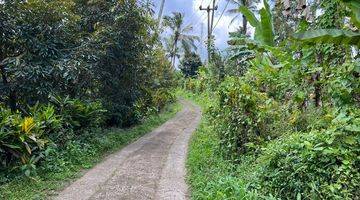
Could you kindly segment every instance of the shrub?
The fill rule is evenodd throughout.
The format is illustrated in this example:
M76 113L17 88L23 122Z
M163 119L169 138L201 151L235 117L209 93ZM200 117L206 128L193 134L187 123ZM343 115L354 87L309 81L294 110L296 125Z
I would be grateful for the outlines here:
M152 91L146 90L147 93L148 94L136 101L134 108L135 112L136 120L140 120L147 116L158 112L163 108L169 103L174 101L175 100L175 96L166 89L158 89L154 91Z
M0 158L2 167L9 167L21 164L26 175L30 175L31 171L30 168L35 168L35 164L44 156L43 153L47 146L51 142L47 138L49 134L59 131L61 127L62 119L60 116L56 115L53 106L49 105L45 106L36 105L29 109L30 111L28 116L22 116L19 112L13 113L8 109L0 107Z
M174 101L175 100L175 96L167 90L163 89L157 89L152 96L152 106L153 104L156 108L157 113L158 112L163 108L169 103Z
M203 67L199 67L198 72L197 78L186 78L182 79L182 80L179 85L180 85L185 89L191 91L195 93L201 93L207 91L207 90L211 92L215 91L219 85L219 82L216 80L218 79L216 74L215 74L207 67L201 66Z
M290 130L290 123L285 120L289 115L287 105L281 107L278 102L268 97L267 94L258 91L250 85L238 78L227 78L219 88L219 92L218 105L211 108L210 113L212 116L212 120L215 127L215 131L219 134L221 146L226 152L225 155L235 160L239 155L248 151L256 144L261 144L266 141L276 138L285 133L286 130Z
M85 102L76 99L74 100L67 98L52 97L51 100L54 105L45 105L37 104L33 107L29 107L28 111L24 111L25 115L19 112L14 112L4 107L0 107L0 153L1 167L9 169L13 167L21 166L21 169L28 175L35 171L37 163L48 154L47 148L52 144L54 144L61 147L71 139L74 139L74 133L78 135L84 133L88 129L102 126L105 120L105 112L100 103L94 102Z
M266 194L270 193L279 197L290 199L294 199L300 197L303 199L358 199L360 196L359 188L360 180L360 157L360 112L352 110L349 114L342 112L335 118L327 129L305 133L300 132L283 138L269 144L264 150L263 155L258 158L261 167L259 171L260 183L263 192Z
M106 111L100 102L82 101L78 99L71 99L68 97L63 98L57 97L52 97L51 102L55 105L58 112L64 119L69 127L75 130L84 129L104 125L106 115Z

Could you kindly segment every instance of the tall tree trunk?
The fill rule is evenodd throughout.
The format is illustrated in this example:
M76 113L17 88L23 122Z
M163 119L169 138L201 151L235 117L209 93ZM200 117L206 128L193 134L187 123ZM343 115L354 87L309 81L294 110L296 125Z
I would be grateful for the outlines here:
M163 12L164 7L165 3L165 0L162 0L160 7L159 13L158 16L158 27L162 26L161 25L161 23Z
M247 31L247 22L248 24L247 18L243 15L242 25L243 23L242 27L243 25L243 34L246 35Z
M247 18L243 15L241 16L243 17L242 24L243 30L242 30L244 35L246 35L247 31L247 26L248 22ZM247 7L252 3L248 3L247 0L242 0L241 2L243 6L247 6Z
M175 39L173 47L173 52L172 65L175 70L176 53L177 53L177 44L178 40L176 39Z

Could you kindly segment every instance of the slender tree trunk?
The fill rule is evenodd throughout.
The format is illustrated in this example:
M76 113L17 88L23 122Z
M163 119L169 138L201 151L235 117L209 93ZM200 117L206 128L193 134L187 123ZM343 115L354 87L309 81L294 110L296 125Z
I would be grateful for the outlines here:
M224 80L225 76L225 67L223 63L220 63L219 70L219 81L220 83Z
M176 55L176 50L175 50L172 62L172 67L175 69Z
M158 17L158 27L162 26L161 25L161 23L163 12L164 7L165 3L165 0L162 0L159 12Z
M172 65L175 70L176 53L177 53L177 44L178 40L176 39L175 39L173 47L173 52Z
M246 35L247 31L247 23L248 23L247 19L243 14L243 22L242 20L243 26L243 34Z
M246 35L247 31L247 25L248 21L246 17L243 15L241 16L243 17L242 24L243 30L242 30L244 35ZM242 2L241 2L243 6L251 5L249 4L251 3L247 3L247 0L242 0Z

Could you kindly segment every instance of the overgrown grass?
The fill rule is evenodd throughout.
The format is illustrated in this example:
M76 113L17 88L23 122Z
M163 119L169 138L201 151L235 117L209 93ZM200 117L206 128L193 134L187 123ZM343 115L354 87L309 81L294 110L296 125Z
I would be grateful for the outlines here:
M166 106L160 114L150 116L140 125L127 129L123 129L95 130L91 133L91 137L88 137L81 142L74 142L68 145L66 149L60 153L55 153L44 162L45 167L42 169L40 168L37 176L33 178L18 178L0 186L0 199L45 199L52 195L56 194L57 191L63 188L76 178L80 177L83 173L84 169L88 169L92 167L103 159L105 155L117 151L126 145L132 142L165 122L176 114L181 109L181 105L177 103Z
M213 200L238 199L259 199L259 196L254 192L249 191L247 185L239 176L240 173L236 173L235 166L230 162L224 159L218 151L219 140L215 132L213 131L206 114L205 114L199 127L192 137L190 143L187 163L186 163L188 172L187 181L189 183L191 190L191 198L204 200L205 199ZM205 113L209 106L213 103L212 98L204 93L200 95L195 95L191 93L179 90L177 94L193 101L200 105Z
M326 127L305 132L291 132L256 146L257 151L249 151L237 155L236 160L228 161L227 152L223 149L225 145L229 145L233 143L220 143L221 136L228 133L226 129L218 135L218 116L214 117L214 110L216 96L209 92L193 94L180 91L180 95L193 100L203 107L204 115L200 127L192 137L187 164L188 172L188 182L191 187L192 199L304 199L358 199L359 195L358 189L359 177L358 167L359 147L359 110L349 108L350 111L346 111L329 113L326 117L331 120ZM318 120L312 123L326 122ZM224 126L231 125L224 122ZM286 131L285 127L282 132Z

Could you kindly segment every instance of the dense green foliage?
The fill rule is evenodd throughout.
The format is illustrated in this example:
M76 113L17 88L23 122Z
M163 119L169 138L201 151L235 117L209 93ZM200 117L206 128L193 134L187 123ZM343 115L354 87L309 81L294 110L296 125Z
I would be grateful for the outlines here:
M22 173L28 176L36 176L37 168L42 167L58 168L60 163L44 164L45 160L51 161L66 155L59 155L55 152L61 152L74 145L79 145L78 150L91 144L86 138L95 138L99 135L94 130L111 126L128 127L140 122L149 115L159 112L165 105L174 100L170 90L174 85L172 64L167 60L158 35L157 23L153 18L152 5L143 0L105 1L71 0L54 0L8 1L0 2L0 112L0 182L6 182ZM2 178L5 173L8 178Z
M67 143L64 148L51 147L47 152L50 156L45 157L41 162L42 164L38 167L36 176L32 176L32 178L13 178L14 174L10 173L4 175L2 170L0 174L0 182L6 182L0 185L0 199L48 199L50 195L55 195L57 190L66 187L68 182L82 175L81 172L92 167L103 160L104 156L116 151L157 127L175 115L181 108L181 104L172 104L167 106L158 114L151 115L143 121L143 123L134 127L125 129L117 128L102 129L94 128L91 131L84 134L78 140Z
M181 71L185 77L194 77L197 75L199 67L203 65L202 64L200 56L194 52L185 52L184 56L180 61L180 65L179 67Z
M294 34L294 38L307 42L312 43L316 42L321 43L348 44L352 44L355 45L360 46L360 33L346 30L332 29L320 29L318 30L311 30ZM343 0L344 3L351 9L352 13L353 14L349 17L351 18L351 22L358 28L360 28L360 2L353 0Z
M197 130L193 135L190 142L188 159L186 164L188 169L188 177L187 179L191 187L191 195L192 199L207 199L212 200L235 199L257 199L258 196L256 192L249 192L245 182L234 175L234 165L231 161L224 159L220 153L219 155L219 138L216 132L212 131L210 116L206 114L204 115L201 123ZM194 101L201 106L203 111L208 112L209 107L213 106L215 102L212 99L212 95L208 93L196 94L180 90L177 94Z
M360 182L360 154L359 77L360 64L358 56L357 46L350 46L358 42L337 43L334 39L330 44L326 44L326 39L311 39L317 46L307 46L308 42L295 41L285 37L283 41L279 41L271 35L272 19L278 17L269 14L270 10L266 3L260 14L261 20L256 19L255 14L241 6L240 10L255 27L257 31L268 30L255 34L255 40L233 33L229 42L232 46L222 71L213 69L222 67L218 65L219 59L213 60L211 64L200 69L198 78L188 78L181 81L182 87L200 97L205 108L205 120L193 139L188 164L190 171L189 181L192 186L194 199L267 199L271 198L288 199L359 199L358 186ZM343 26L343 17L352 15L351 10L344 11L338 8L347 8L339 1L328 1L321 4L325 12L313 22L299 23L295 29L310 30L317 28L335 28L348 31L348 26ZM220 73L224 73L224 78L219 80ZM353 29L354 33L358 35L358 29ZM238 73L233 71L238 68Z
M326 130L316 130L305 133L295 133L271 143L263 150L265 152L258 159L262 167L259 171L260 183L262 191L293 199L300 195L305 199L329 199L333 198L354 199L358 198L360 194L358 188L360 180L359 167L360 141L359 126L359 109L353 113L340 113L333 119Z

